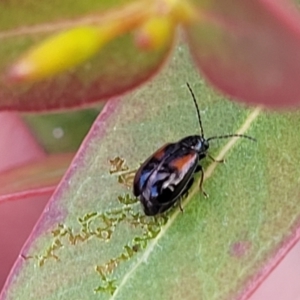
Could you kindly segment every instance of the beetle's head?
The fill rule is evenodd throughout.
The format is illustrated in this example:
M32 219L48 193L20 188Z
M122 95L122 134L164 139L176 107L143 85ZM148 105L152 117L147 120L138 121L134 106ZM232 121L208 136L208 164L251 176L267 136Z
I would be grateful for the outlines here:
M209 143L205 138L201 137L200 136L201 144L202 145L200 150L198 151L205 152L207 151L209 147Z
M180 143L185 147L188 148L192 149L199 153L206 153L209 147L209 143L205 138L198 135L193 135L195 136L190 136L186 137L179 142Z
M199 153L206 153L209 147L209 143L204 137L198 136L197 137L197 138L195 142L195 146L194 144L193 149L194 149Z

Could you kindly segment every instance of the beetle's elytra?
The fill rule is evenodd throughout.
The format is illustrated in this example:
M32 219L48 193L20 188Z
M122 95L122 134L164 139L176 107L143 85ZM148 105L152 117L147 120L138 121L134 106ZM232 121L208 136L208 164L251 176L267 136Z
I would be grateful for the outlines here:
M166 144L149 157L139 168L135 175L133 187L133 192L134 196L138 197L143 207L145 214L149 216L153 216L164 212L168 209L187 192L192 185L194 180L194 173L201 171L200 190L205 194L202 188L204 173L203 169L199 162L207 156L214 160L208 153L209 145L210 140L234 137L241 137L256 141L256 139L246 135L234 134L230 134L205 138L199 110L194 93L187 82L187 86L192 96L193 101L195 105L199 122L201 135L194 135L186 137L174 143Z

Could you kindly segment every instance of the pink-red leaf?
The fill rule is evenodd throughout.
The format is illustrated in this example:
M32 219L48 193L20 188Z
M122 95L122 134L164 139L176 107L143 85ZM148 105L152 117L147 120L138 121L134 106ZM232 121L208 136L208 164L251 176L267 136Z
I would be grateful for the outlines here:
M260 104L272 107L283 107L300 104L300 96L300 15L293 4L289 1L256 0L250 1L231 0L219 1L215 0L209 1L199 1L194 1L198 5L200 22L187 28L187 34L191 49L197 65L206 77L219 89L236 99L255 104Z
M40 159L44 158L46 156L43 150L38 144L27 127L22 120L16 113L6 112L0 112L0 142L0 172L2 172L14 168L18 167L20 165Z
M0 291L5 282L9 272L14 263L17 258L24 243L28 237L34 225L37 221L51 195L51 190L45 191L44 189L43 193L38 193L22 195L15 195L14 201L3 202L0 195L0 259L1 263L0 274Z
M58 184L69 165L74 154L70 153L71 154L59 154L48 156L41 160L35 161L4 172L0 173L0 201L11 200L9 199L21 198L17 195L21 195L26 198L26 194L39 194L43 191L49 189L53 190L57 184Z

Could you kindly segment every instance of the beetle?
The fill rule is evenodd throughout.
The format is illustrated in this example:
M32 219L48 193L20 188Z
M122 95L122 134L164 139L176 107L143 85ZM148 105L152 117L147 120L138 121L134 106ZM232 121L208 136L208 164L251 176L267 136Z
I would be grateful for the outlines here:
M200 135L192 135L184 138L174 143L169 143L164 145L153 154L140 166L135 175L133 185L133 193L140 201L143 207L144 213L149 216L153 216L165 212L177 202L183 195L187 193L194 181L194 173L201 172L200 182L199 186L204 196L207 196L202 187L204 175L204 171L199 162L207 156L214 161L221 162L216 160L208 154L209 144L210 140L234 137L240 137L255 141L257 140L251 136L240 134L230 134L205 138L199 110L195 95L187 82L187 86L191 94L197 113L200 129Z

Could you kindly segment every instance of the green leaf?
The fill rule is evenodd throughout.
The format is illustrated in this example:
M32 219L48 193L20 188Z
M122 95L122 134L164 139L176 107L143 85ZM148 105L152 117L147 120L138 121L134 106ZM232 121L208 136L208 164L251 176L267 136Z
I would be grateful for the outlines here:
M265 274L265 270L280 260L280 251L286 252L288 243L294 236L300 213L298 202L300 171L299 167L300 155L298 148L300 140L298 129L299 113L274 114L263 112L258 108L246 109L228 101L208 88L195 72L189 60L186 48L180 45L169 66L152 82L128 96L126 101L114 100L108 103L88 135L67 174L57 190L24 248L14 268L2 293L3 299L218 299L232 299L249 292ZM225 140L211 142L210 153L214 158L226 148L226 163L216 165L208 159L201 161L208 178L204 183L204 188L210 197L205 200L196 183L190 191L189 196L183 200L184 213L176 207L167 214L156 218L145 217L139 203L133 203L132 192L122 182L129 183L133 170L164 143L178 140L184 136L200 133L195 110L186 85L187 80L197 96L206 137L235 132L242 128L249 128L246 133L258 139L257 143L242 139L227 148Z
M87 109L83 109L75 111L69 111L49 114L24 114L23 118L34 134L39 143L47 153L52 153L73 152L77 151L82 141L88 132L91 126L102 108L102 106L97 108Z

